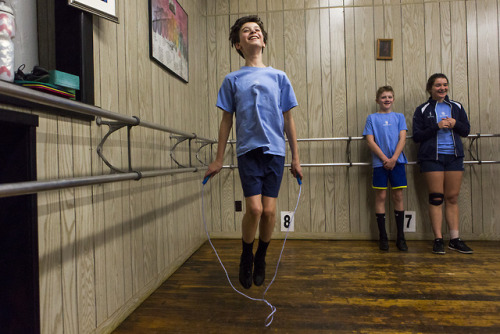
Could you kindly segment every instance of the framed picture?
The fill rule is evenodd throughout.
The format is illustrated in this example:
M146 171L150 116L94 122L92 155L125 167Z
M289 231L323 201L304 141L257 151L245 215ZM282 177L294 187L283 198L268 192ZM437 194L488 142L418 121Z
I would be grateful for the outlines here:
M189 79L188 46L188 17L186 13L176 0L149 0L150 26L150 57L164 68L177 76L187 83Z
M377 39L377 60L392 60L393 56L393 39Z
M116 0L68 0L68 4L70 5L91 13L102 17L112 21L118 23L117 11L116 4Z

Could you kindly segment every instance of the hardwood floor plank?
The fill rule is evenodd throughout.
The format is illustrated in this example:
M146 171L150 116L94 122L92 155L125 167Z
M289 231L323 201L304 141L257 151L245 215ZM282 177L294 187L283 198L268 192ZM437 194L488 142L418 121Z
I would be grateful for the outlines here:
M287 240L277 278L266 295L266 299L277 308L272 325L266 329L264 322L271 310L265 303L248 300L231 289L210 245L206 243L175 273L117 328L114 333L256 333L268 332L291 333L500 333L500 242L467 242L476 253L469 255L461 254L448 249L445 255L432 255L432 241L408 241L409 253L399 252L392 241L389 252L380 252L375 241L327 241ZM260 298L265 288L253 286L250 290L241 289L237 277L241 242L237 240L213 240L214 244L236 288L254 298ZM273 240L268 249L266 285L271 281L283 240Z

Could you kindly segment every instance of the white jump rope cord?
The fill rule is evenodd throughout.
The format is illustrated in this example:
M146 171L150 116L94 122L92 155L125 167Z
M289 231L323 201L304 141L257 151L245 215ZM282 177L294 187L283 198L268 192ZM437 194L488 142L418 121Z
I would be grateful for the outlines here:
M205 216L204 207L204 188L208 177L203 181L202 192L202 217L204 224L205 231L209 242L217 257L226 275L228 281L233 290L245 297L251 300L256 301L260 301L266 303L271 309L271 313L267 317L265 321L265 325L266 327L270 326L274 318L274 314L277 308L267 301L264 297L268 290L275 280L278 270L279 264L281 260L287 238L290 226L288 226L283 243L282 247L276 266L275 272L273 277L271 281L267 286L263 294L261 299L251 297L241 292L235 288L230 279L228 273L219 256L217 251L212 243L207 227ZM292 221L298 206L300 198L302 185L301 179L297 178L299 185L299 192L296 205L292 215L291 220Z

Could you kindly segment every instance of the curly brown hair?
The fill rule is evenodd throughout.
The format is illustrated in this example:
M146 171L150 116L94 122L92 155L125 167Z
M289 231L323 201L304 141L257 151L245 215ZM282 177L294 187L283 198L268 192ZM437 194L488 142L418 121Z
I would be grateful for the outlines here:
M250 16L245 16L238 19L236 21L230 29L229 39L231 42L232 47L234 47L236 43L240 43L239 33L241 29L244 24L250 22L254 22L258 24L261 30L262 34L264 38L264 43L267 43L267 33L264 28L264 25L261 19L256 15L248 15ZM244 58L243 52L237 49L239 55Z

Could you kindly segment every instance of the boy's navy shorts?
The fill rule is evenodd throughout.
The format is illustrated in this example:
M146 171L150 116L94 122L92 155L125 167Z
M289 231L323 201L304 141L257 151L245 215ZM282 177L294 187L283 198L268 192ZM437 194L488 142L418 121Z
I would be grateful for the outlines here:
M456 157L455 155L443 154L438 154L438 160L426 160L420 161L420 171L423 172L446 171L464 171L463 157Z
M248 197L261 194L263 196L277 198L278 196L284 170L285 157L271 154L264 154L262 148L258 148L248 152L238 157L238 168L243 191L245 197Z
M388 170L383 167L377 167L373 168L373 180L372 187L375 189L380 189L385 190L388 186L388 179L390 182L392 189L398 189L407 188L407 182L405 168L405 164L401 164L397 163L393 170Z

